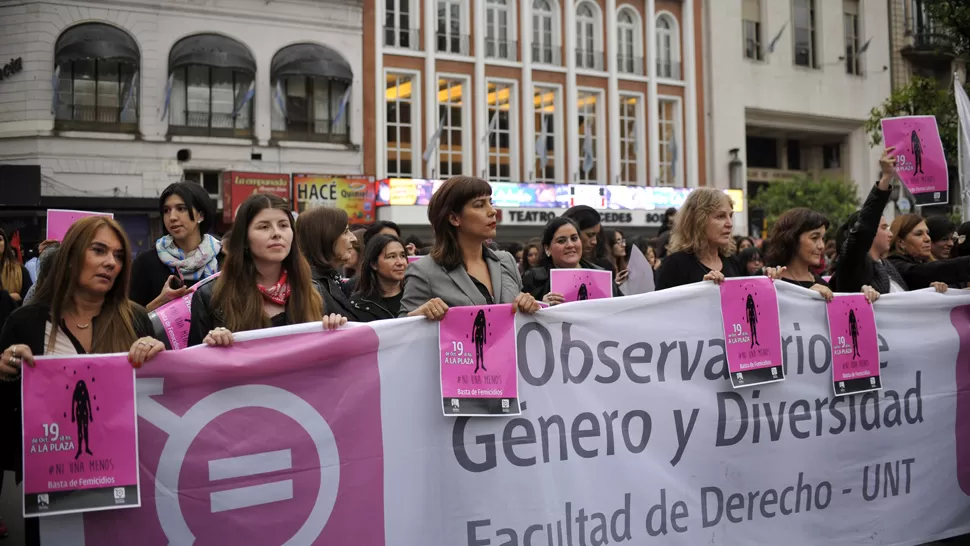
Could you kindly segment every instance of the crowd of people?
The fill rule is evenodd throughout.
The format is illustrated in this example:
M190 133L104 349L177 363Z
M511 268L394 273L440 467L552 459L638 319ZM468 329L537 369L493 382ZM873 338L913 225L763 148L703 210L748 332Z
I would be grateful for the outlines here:
M966 244L967 223L957 229L946 218L902 214L889 225L883 215L895 178L895 158L890 147L880 160L881 174L862 207L842 225L833 227L823 213L797 207L779 217L765 241L734 237L732 200L724 192L706 187L692 191L679 211L669 210L658 236L626 239L622 231L603 229L598 211L580 205L549 221L538 238L525 244L495 245L497 219L488 182L463 176L448 179L433 196L427 209L435 240L428 246L413 236L403 239L398 225L384 221L353 233L344 210L320 207L294 217L286 200L270 195L253 195L240 205L232 229L221 238L209 233L217 210L200 185L181 181L166 188L158 200L164 233L152 249L135 256L123 228L110 217L96 216L77 220L61 241L45 241L32 268L20 265L0 230L0 469L21 473L20 379L23 366L34 366L34 355L67 355L127 352L133 366L140 367L166 348L162 333L154 329L148 313L191 292L190 345L229 346L237 332L316 321L331 330L349 321L366 322L408 316L440 321L450 307L510 303L518 313L537 313L541 302L557 306L565 297L550 290L550 270L564 267L612 270L616 297L629 276L628 258L639 251L653 271L657 291L702 281L722 282L726 278L760 275L802 286L830 301L834 292L864 293L872 302L882 294L927 288L965 288L970 282L970 244ZM30 545L38 543L36 518L26 522Z

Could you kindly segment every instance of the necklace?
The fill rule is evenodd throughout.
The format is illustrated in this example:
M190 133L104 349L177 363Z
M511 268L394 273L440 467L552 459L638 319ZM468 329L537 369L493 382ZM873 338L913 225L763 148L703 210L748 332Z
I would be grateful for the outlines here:
M89 326L90 328L90 322L86 324L82 324L75 322L77 328L82 329L87 329Z

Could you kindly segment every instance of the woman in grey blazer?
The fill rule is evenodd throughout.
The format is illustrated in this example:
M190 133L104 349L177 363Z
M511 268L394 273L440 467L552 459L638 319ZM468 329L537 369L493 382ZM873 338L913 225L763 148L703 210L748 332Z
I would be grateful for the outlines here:
M479 178L456 176L446 181L432 197L428 207L428 217L435 234L435 242L431 254L409 265L404 282L404 295L399 316L424 316L432 320L441 320L449 307L497 304L514 304L514 309L531 314L539 310L539 305L530 294L521 292L521 282L514 257L507 252L493 251L485 247L485 242L496 235L496 210L491 205L491 186Z

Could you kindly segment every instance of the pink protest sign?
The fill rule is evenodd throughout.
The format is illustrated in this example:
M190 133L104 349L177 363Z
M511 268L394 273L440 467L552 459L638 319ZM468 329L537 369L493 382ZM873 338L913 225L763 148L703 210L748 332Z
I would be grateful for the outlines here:
M47 239L51 239L61 241L71 226L79 219L91 216L107 216L113 218L113 213L94 212L73 210L49 209L47 212Z
M418 261L421 257L422 256L408 256L407 258L408 264Z
M733 279L726 279L720 286L721 309L725 341L725 348L732 385L736 388L745 387L784 380L784 373L778 301L772 279L765 277L749 277Z
M24 367L22 387L23 419L24 517L39 516L140 506L134 374L126 355L107 357L38 358L36 367Z
M897 158L896 170L899 177L915 199L917 205L936 205L948 203L949 181L947 164L935 116L906 116L883 119L881 123L886 147L895 147L894 153Z
M611 271L595 269L550 269L550 292L561 294L566 302L609 298L613 297L613 284Z
M177 350L187 347L190 330L191 316L191 306L194 292L207 283L215 280L220 274L216 273L192 286L188 293L161 306L149 313L149 317L152 322L156 337L164 341L168 350Z
M832 360L833 386L836 396L882 389L877 332L873 309L863 294L837 295L827 306L828 321L832 346Z
M439 338L442 411L447 416L519 415L517 355L515 340L515 315L511 304L483 306L457 307L449 309L443 320L439 322Z

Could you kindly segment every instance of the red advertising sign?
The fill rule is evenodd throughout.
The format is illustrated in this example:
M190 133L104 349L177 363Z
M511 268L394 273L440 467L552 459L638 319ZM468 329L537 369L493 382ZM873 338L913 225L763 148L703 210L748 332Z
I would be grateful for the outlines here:
M290 187L290 174L262 173L257 173L226 171L223 175L223 220L230 224L234 219L239 206L250 196L255 193L276 195L291 202Z

